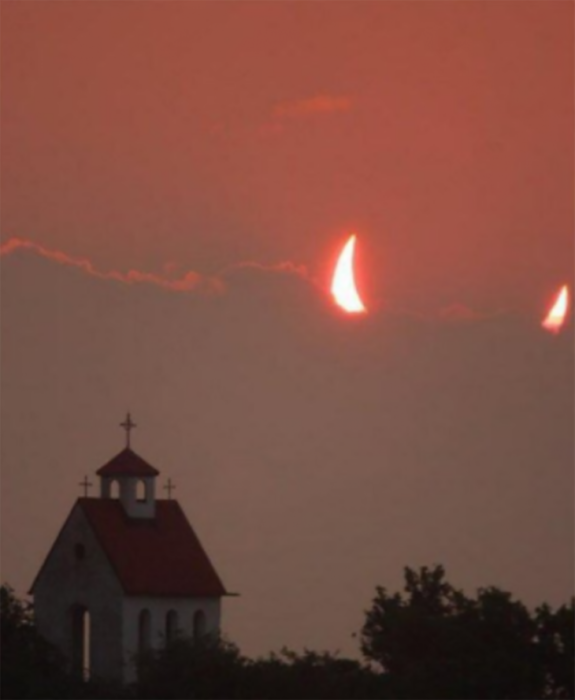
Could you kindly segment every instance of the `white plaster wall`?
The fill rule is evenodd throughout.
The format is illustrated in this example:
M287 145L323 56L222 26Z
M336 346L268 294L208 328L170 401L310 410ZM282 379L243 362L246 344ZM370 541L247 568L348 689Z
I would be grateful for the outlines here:
M122 589L80 506L76 504L66 525L48 559L34 587L35 615L39 632L62 650L68 659L72 660L72 618L71 611L74 605L83 605L90 611L91 627L91 661L92 675L113 679L121 678L122 652L121 646L122 630ZM79 543L85 546L85 556L80 561L75 555L74 546Z
M220 630L221 608L221 598L180 598L139 596L137 597L126 597L123 602L123 642L124 654L125 682L133 682L137 676L133 661L138 649L138 635L139 617L142 608L150 611L151 646L158 649L165 641L166 616L169 610L176 610L178 617L178 631L190 638L193 634L193 622L195 611L203 610L206 620L206 634L218 635Z

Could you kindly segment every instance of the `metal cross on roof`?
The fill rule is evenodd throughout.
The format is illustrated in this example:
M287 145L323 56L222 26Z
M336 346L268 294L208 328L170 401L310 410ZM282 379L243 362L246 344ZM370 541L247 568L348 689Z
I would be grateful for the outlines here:
M78 484L84 488L84 497L87 497L88 493L88 489L92 486L92 483L88 481L88 477L86 475L84 481Z
M126 432L126 445L129 449L130 445L130 433L131 429L137 427L135 423L132 422L130 412L127 412L126 419L120 426L124 428Z
M168 495L168 499L171 499L171 492L176 488L175 484L172 483L170 478L169 478L166 485L162 488L167 491Z

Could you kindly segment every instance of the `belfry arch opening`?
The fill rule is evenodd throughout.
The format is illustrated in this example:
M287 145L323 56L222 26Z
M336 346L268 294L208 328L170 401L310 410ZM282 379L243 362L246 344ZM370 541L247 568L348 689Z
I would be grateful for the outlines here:
M91 640L92 636L91 631L91 618L90 613L87 607L81 605L77 605L72 608L72 669L75 675L80 677L85 681L90 680L91 670Z
M146 484L143 479L139 479L136 484L136 498L138 502L145 502L147 494L146 493Z
M110 498L115 499L119 499L120 497L120 486L118 480L115 479L111 482L110 487Z

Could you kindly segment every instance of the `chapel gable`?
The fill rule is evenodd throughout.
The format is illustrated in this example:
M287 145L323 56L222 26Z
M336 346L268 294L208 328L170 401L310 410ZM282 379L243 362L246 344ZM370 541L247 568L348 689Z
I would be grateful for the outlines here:
M36 620L39 632L59 648L75 670L85 678L93 675L105 679L130 681L135 679L134 660L138 652L168 642L180 633L196 638L219 634L221 598L228 594L212 563L179 503L171 497L173 485L169 479L166 486L167 498L156 498L156 480L160 472L131 449L130 432L135 426L129 414L121 425L127 431L125 448L95 472L100 480L99 496L87 496L91 483L86 476L82 484L84 495L78 498L38 573L31 590L35 600Z

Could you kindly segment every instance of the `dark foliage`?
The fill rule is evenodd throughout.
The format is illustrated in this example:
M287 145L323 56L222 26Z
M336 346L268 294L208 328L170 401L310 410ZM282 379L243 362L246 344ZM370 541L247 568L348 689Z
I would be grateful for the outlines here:
M300 655L288 650L253 661L242 656L234 645L224 641L207 639L200 642L181 637L167 647L147 653L139 659L140 679L137 692L139 697L148 698L263 698L371 698L382 697L381 691L383 683L381 676L363 666L359 662L340 658L331 654L307 651Z
M68 680L64 670L64 661L58 651L37 634L33 622L33 612L30 604L17 599L9 586L2 586L0 590L0 644L2 668L1 681L1 693L3 698L59 697L66 692Z
M69 673L62 655L36 632L31 605L18 600L7 585L1 588L2 698L230 698L272 699L417 698L574 698L574 601L554 611L545 604L532 613L511 595L496 588L481 589L470 599L446 581L443 567L406 569L404 592L391 595L379 586L361 633L361 648L368 664L327 653L284 651L254 660L242 656L238 648L230 642L208 638L197 642L180 636L167 645L138 657L139 681L131 687L123 687L93 680L87 683Z
M166 646L146 652L138 658L139 678L137 689L138 698L232 698L241 697L238 690L241 684L245 662L235 645L219 640L213 641L208 638L200 643L183 637L178 637Z
M547 698L575 698L574 678L575 674L575 598L567 605L563 605L554 613L547 604L537 609L535 616L539 646L539 662L542 666L545 678Z
M548 606L538 609L533 616L522 603L513 599L511 594L495 588L480 589L475 598L469 598L446 582L444 568L438 566L432 569L423 566L418 572L406 568L404 593L390 595L384 588L379 587L362 631L361 647L365 656L378 664L387 675L392 696L403 698L573 698L573 607L563 607L554 613Z

